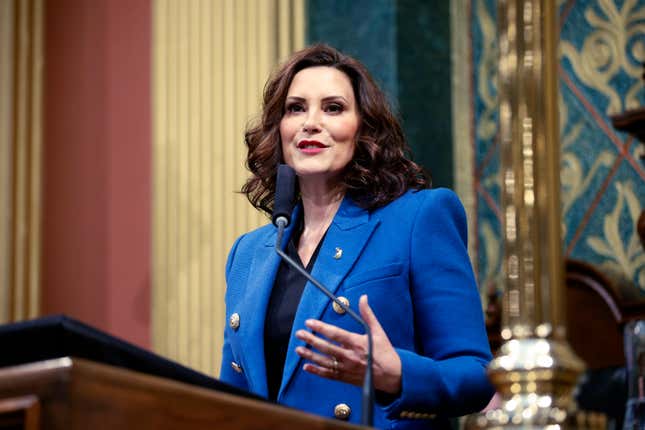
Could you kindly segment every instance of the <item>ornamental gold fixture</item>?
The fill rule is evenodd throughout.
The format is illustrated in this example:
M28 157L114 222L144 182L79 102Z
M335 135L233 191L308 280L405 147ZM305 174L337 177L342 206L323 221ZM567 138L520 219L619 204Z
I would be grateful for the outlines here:
M578 376L585 368L566 340L564 305L564 266L561 254L560 161L557 90L557 51L558 42L557 7L554 0L500 0L498 4L499 55L499 107L502 189L503 237L505 249L503 262L504 278L504 292L501 335L504 343L487 371L501 398L500 407L479 417L478 426L490 428L538 428L561 429L571 422L571 395Z

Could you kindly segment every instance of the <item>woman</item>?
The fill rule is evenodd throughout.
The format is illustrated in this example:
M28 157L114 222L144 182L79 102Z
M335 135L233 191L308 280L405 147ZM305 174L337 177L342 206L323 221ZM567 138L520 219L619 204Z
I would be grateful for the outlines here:
M374 423L379 428L442 428L450 417L481 410L494 393L484 370L491 358L486 336L481 305L467 251L466 217L457 196L445 189L428 190L429 182L422 169L408 158L404 135L384 96L361 63L325 45L316 45L294 54L266 84L261 121L245 133L248 150L247 165L252 174L242 190L256 208L271 214L277 165L284 161L297 173L299 200L285 235L286 252L297 259L316 278L362 316L371 329L374 341L374 384L377 395ZM360 326L301 276L281 262L274 250L276 228L270 224L240 237L231 249L226 268L227 324L220 379L280 403L320 415L360 422L361 385L365 369L366 338Z

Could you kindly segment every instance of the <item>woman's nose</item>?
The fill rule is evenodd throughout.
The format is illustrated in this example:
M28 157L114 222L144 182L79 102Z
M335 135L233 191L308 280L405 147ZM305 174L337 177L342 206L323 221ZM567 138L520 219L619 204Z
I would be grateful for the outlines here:
M304 122L302 127L303 131L309 133L316 132L320 130L320 115L318 111L314 110L310 110L307 114Z

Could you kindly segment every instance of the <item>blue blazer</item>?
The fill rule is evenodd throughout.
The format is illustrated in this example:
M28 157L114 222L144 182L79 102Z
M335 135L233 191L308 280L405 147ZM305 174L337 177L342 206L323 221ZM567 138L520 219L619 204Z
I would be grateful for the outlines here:
M466 214L456 195L446 188L408 192L386 206L370 212L359 207L346 196L328 230L311 274L333 292L348 299L351 307L358 312L359 296L367 294L371 306L402 360L402 390L399 396L375 407L374 424L380 428L443 428L447 423L447 418L478 411L486 405L494 391L484 371L491 358L480 299L467 253ZM226 323L220 380L267 397L267 383L264 353L264 323L269 299L280 261L274 249L277 229L270 224L239 237L229 253L226 269L226 313L228 321L233 314L238 323ZM278 398L279 403L323 416L334 417L334 408L342 402L352 408L348 421L360 423L361 387L315 376L302 370L304 362L295 352L296 347L305 344L294 336L296 330L305 328L305 319L316 318L354 332L362 333L362 328L348 316L334 311L329 299L311 285L307 283L296 313ZM283 247L292 232L288 227L284 239ZM294 217L298 217L301 207L296 207Z

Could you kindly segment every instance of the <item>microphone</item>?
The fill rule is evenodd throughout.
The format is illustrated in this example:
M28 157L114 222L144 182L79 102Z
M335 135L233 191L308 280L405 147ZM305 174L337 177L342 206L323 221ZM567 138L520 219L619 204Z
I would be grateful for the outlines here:
M274 207L272 215L272 221L274 225L278 226L280 220L283 224L285 229L290 224L291 216L295 203L295 182L296 178L295 171L289 166L285 164L279 164L277 169L276 188L274 203Z
M279 164L277 173L275 202L272 217L273 224L278 228L277 238L275 248L277 254L288 264L295 269L330 299L341 307L346 313L363 327L368 339L367 364L362 391L362 425L373 427L373 401L374 397L373 378L373 341L370 328L360 316L337 298L331 291L314 278L298 263L289 257L280 247L285 228L290 224L291 213L295 203L295 173L292 168L283 164Z

